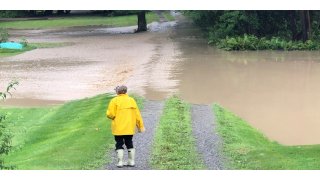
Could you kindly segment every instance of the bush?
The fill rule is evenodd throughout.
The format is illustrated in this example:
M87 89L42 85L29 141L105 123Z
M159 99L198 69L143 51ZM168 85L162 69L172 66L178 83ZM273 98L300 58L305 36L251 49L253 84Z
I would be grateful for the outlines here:
M230 51L231 50L316 50L320 49L320 43L316 41L309 40L305 42L299 41L290 41L277 37L273 37L270 39L263 38L259 38L253 35L249 35L245 34L243 36L227 37L218 41L215 43L212 41L208 43L212 44L216 44L218 48L219 48Z
M12 146L11 145L12 134L10 132L7 128L5 120L6 120L6 116L4 115L0 115L0 169L12 169L12 167L6 166L5 167L3 157L9 153L11 149Z
M0 18L11 18L22 17L26 15L27 14L26 11L22 11L21 9L21 11L17 10L0 10Z
M9 34L7 30L3 28L0 28L0 42L4 42L8 41L9 37Z
M3 159L5 155L7 155L10 151L12 147L11 144L12 135L10 131L7 127L7 123L5 122L6 118L6 116L0 114L0 170L3 169L13 169L13 167L11 166L6 166ZM0 92L0 100L6 99L7 98L7 94L11 95L10 91L11 89L15 89L15 86L19 84L18 83L17 81L12 81L7 87L5 92Z
M28 46L28 42L26 38L22 38L20 41L20 43L24 46L22 47L27 47Z

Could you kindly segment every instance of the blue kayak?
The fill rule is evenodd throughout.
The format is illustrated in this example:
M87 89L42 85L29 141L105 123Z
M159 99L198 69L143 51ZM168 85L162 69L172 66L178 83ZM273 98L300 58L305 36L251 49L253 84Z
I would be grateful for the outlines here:
M17 49L21 50L23 47L23 45L19 43L13 42L3 42L5 43L0 43L0 48L5 49Z

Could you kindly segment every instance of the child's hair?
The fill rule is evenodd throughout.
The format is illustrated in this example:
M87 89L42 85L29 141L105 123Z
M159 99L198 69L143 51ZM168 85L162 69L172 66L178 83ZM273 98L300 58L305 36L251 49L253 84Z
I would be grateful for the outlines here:
M127 92L127 87L124 85L119 85L121 86L117 86L115 89L116 93L119 94L126 94Z

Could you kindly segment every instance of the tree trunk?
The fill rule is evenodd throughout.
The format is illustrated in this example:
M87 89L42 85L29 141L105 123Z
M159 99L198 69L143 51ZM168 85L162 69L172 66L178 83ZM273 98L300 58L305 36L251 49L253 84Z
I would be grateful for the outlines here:
M298 36L297 30L296 15L295 11L289 11L290 24L290 28L292 35L292 40L298 40L297 34Z
M301 22L302 28L302 39L305 43L305 41L310 39L311 37L311 24L310 15L309 11L300 11Z
M312 39L312 29L311 24L310 11L308 11L310 10L306 11L306 20L307 24L305 25L307 25L307 29L308 39Z
M147 30L147 26L145 14L145 11L141 11L139 12L138 13L138 28L136 32L148 31Z

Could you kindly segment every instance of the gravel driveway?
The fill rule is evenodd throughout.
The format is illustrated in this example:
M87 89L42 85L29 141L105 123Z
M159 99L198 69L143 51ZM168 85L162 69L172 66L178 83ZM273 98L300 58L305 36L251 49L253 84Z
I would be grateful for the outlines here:
M193 131L194 136L196 140L197 148L198 152L200 153L207 168L211 170L214 169L216 170L223 169L222 162L223 164L222 157L219 152L220 148L221 142L219 137L215 131L215 117L212 108L208 105L192 105L191 111Z

